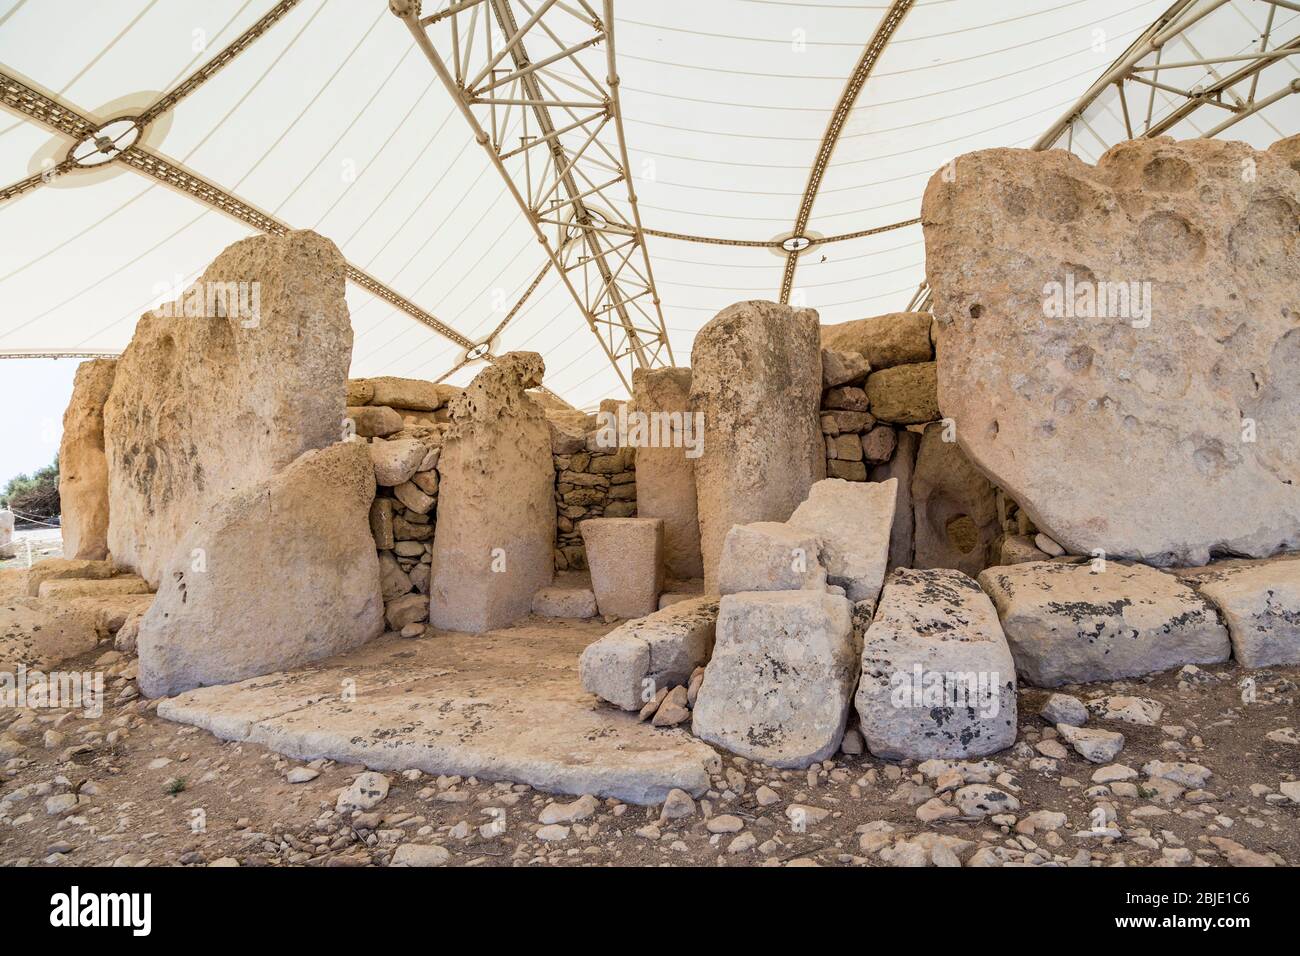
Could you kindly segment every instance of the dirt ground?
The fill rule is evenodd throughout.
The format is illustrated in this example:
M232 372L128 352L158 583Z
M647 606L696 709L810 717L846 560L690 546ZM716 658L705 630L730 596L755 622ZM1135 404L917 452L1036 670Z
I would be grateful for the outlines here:
M61 670L104 670L107 675L103 716L56 710L0 709L0 865L387 866L399 846L417 846L399 856L437 865L486 866L696 865L701 866L808 865L1300 865L1300 805L1278 789L1300 776L1300 667L1246 673L1233 664L1167 673L1140 681L1060 689L1086 699L1114 693L1149 698L1165 708L1152 727L1091 718L1087 726L1121 731L1126 743L1109 776L1129 778L1102 785L1091 782L1101 766L1056 750L1055 732L1037 713L1048 692L1021 691L1017 747L935 780L942 766L898 764L846 754L807 771L779 771L727 755L710 791L691 803L674 803L687 815L661 821L661 809L594 800L553 814L562 820L544 828L539 819L547 805L575 802L507 782L388 773L388 795L369 811L335 812L337 795L365 768L322 761L304 764L249 744L223 742L206 732L160 719L134 689L135 662L104 646ZM918 818L952 803L956 786L985 783L1015 797L1020 808L978 819L924 822ZM1142 769L1152 760L1190 762L1213 773L1202 786L1155 779Z

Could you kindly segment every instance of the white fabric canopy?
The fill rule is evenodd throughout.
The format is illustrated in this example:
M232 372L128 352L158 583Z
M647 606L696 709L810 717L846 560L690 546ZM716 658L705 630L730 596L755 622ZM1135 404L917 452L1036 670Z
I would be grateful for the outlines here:
M315 229L336 242L350 262L475 341L496 327L546 262L530 228L406 29L381 0L303 0L244 52L148 129L144 145L295 227ZM729 244L789 235L832 109L889 4L763 0L617 0L615 29L625 136L665 318L677 363L687 364L694 335L720 308L739 299L778 297L785 260L779 249ZM922 0L888 42L848 117L817 194L807 232L815 236L841 235L915 219L927 179L957 154L994 146L1031 146L1165 9L1170 0ZM178 292L227 244L251 233L251 228L118 163L92 172L76 171L0 205L0 350L67 352L123 349L141 312ZM27 0L0 0L0 66L97 122L143 108L190 74L268 11L272 0L124 0L68 6ZM817 246L800 259L790 299L834 322L905 308L925 276L919 225ZM562 284L549 273L502 334L494 350L533 349L545 355L549 387L580 408L621 392L620 382ZM356 336L352 372L434 378L456 365L465 350L351 283L348 294ZM1163 54L1171 62L1256 48L1271 8L1260 0L1235 0L1189 32L1189 44ZM43 158L62 159L72 141L19 114L0 111L0 187L40 171ZM1065 144L1090 161L1125 135L1121 103L1112 89L1090 106ZM1263 147L1300 129L1300 95L1243 120L1224 135ZM1170 131L1180 139L1200 135L1228 114L1206 107ZM1184 90L1213 79L1215 66L1162 72L1161 83ZM1300 75L1300 57L1269 65L1259 83L1270 92ZM1279 6L1271 26L1278 41L1295 35L1300 13ZM726 241L708 244L660 236L659 231ZM462 384L478 370L474 363L450 379ZM1144 117L1146 100L1128 107Z

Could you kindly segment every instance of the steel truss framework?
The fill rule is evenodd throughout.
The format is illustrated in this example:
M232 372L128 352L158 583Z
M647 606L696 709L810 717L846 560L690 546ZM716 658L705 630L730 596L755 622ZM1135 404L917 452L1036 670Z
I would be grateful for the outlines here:
M546 255L626 388L630 389L630 370L674 364L637 204L620 117L613 29L613 1L605 0L600 14L584 0L453 0L437 11L423 16L419 0L390 0L390 9L407 25L533 230Z
M175 106L232 61L287 14L300 0L281 0L234 41L139 115L115 118L102 125L19 78L0 69L0 105L73 140L65 159L42 172L0 189L0 204L48 183L57 177L112 162L120 163L266 234L282 235L293 227L137 142L147 126ZM347 279L435 331L443 337L488 362L495 360L490 350L485 348L355 265L346 264ZM0 359L47 357L111 357L115 352L85 350L60 352L0 351ZM83 144L93 145L103 161L89 167L77 159ZM127 137L119 133L110 139L102 132L123 120L129 121L130 145L119 146Z

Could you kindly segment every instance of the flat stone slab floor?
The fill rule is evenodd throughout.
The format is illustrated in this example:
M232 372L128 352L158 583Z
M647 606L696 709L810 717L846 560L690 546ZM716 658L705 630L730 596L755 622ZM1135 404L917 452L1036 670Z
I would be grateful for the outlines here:
M599 622L551 622L531 617L526 623L477 635L438 631L413 640L380 639L350 653L292 671L275 673L234 684L201 688L159 702L158 716L208 730L221 739L253 742L297 759L327 758L379 770L419 769L425 772L524 783L547 792L617 798L635 804L660 804L672 787L700 796L721 766L717 752L683 730L656 728L597 700L580 687L577 664L582 650L612 628Z

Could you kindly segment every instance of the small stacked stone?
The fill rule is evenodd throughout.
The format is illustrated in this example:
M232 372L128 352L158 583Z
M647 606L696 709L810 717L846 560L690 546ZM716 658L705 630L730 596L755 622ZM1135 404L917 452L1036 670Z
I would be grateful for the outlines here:
M636 515L635 448L606 447L600 440L602 436L600 429L590 428L590 417L580 423L577 419L552 422L552 448L556 471L557 530L555 560L558 571L583 569L587 567L585 549L579 527L584 519L602 517L632 517Z
M353 380L348 383L348 412L358 437L368 441L375 465L377 490L370 512L371 529L379 556L382 593L388 629L410 637L424 633L428 617L433 538L436 522L438 479L437 465L447 425L446 401L459 390L419 380L384 378Z

